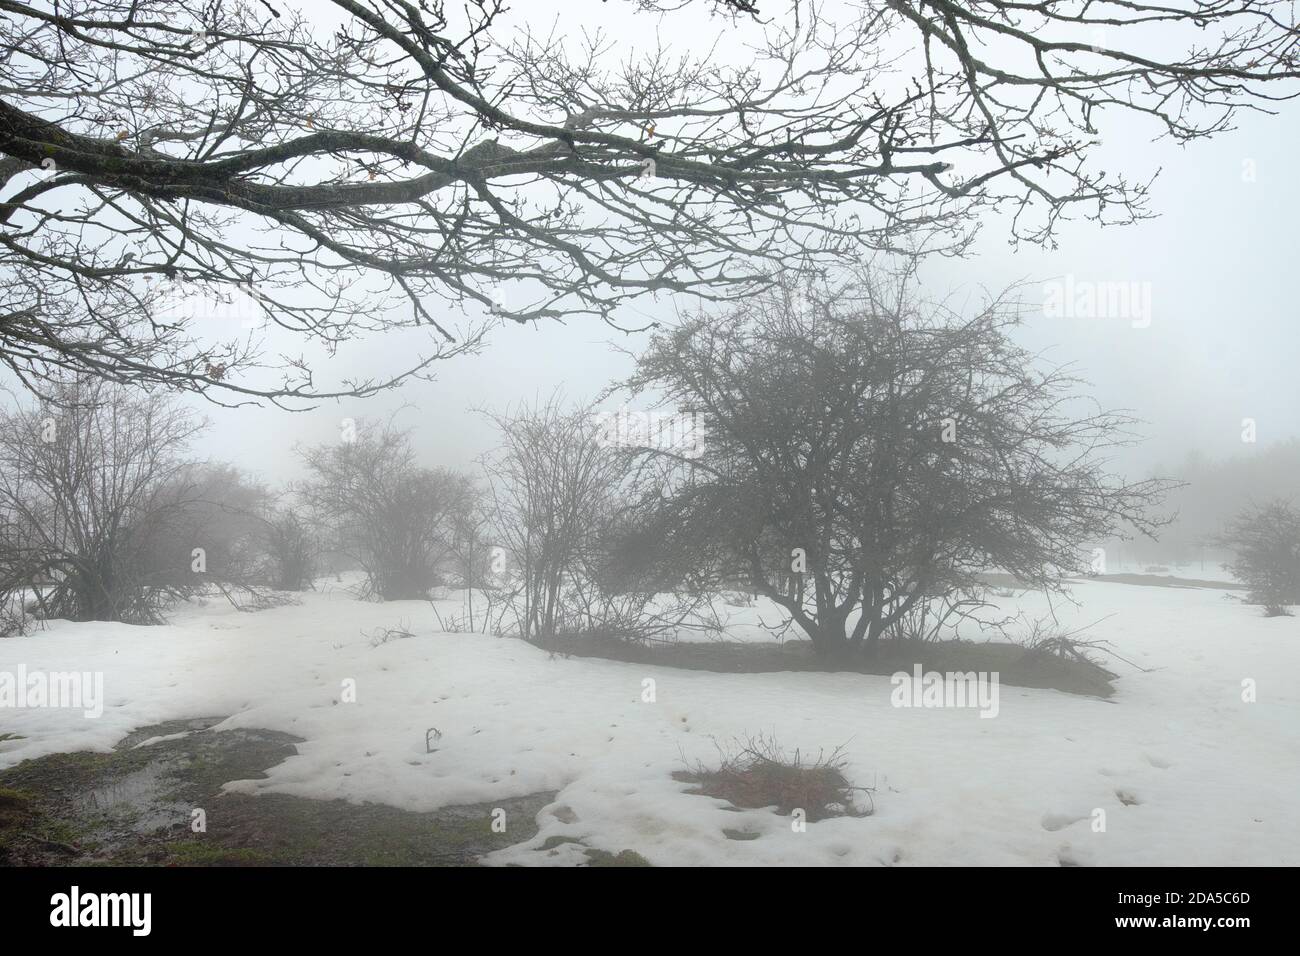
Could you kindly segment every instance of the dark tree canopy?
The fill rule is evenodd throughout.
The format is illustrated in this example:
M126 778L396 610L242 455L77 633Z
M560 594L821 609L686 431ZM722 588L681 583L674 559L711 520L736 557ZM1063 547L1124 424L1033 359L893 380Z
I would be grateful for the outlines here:
M260 493L232 469L200 466L186 455L202 424L165 393L145 394L89 379L57 385L57 405L20 407L0 414L0 627L21 627L28 609L40 617L159 624L169 603L241 576L246 564L240 529Z
M419 465L410 432L389 423L361 420L342 442L300 449L300 454L308 475L292 489L333 547L359 564L366 575L362 594L384 600L424 600L430 588L439 584L453 554L457 517L473 504L476 495L471 478L446 468L429 468Z
M822 13L811 4L764 2L586 4L559 24L578 43L532 33L498 0L449 5L436 0L332 0L338 25L318 25L282 0L216 0L197 6L162 0L0 0L0 360L33 388L59 370L202 391L229 401L264 398L291 404L334 394L372 394L478 343L483 325L456 326L460 309L525 322L589 314L618 325L624 303L648 293L738 297L793 262L814 270L888 246L964 249L983 211L1008 210L1013 236L1043 243L1063 216L1119 223L1145 215L1146 184L1099 170L1089 154L1109 113L1142 113L1163 133L1185 142L1226 129L1236 107L1259 108L1296 93L1297 37L1290 3L1261 0L1018 3L1011 0L875 0ZM330 349L364 333L424 326L429 346L394 377L317 382L309 361L263 357L245 333L204 338L174 306L177 287L208 297L241 294L249 314ZM715 11L724 40L747 45L742 59L681 54L656 41L619 55L597 31L609 11L645 17L647 37L660 12L669 31L686 6Z
M1096 409L1077 396L1078 381L1062 368L1044 368L1006 336L1017 320L1016 309L995 300L971 319L924 309L908 298L906 282L883 288L869 275L836 289L778 288L720 316L700 317L655 339L628 385L699 416L706 436L693 455L647 444L642 454L653 462L677 466L663 493L669 514L725 546L749 585L786 609L822 652L881 635L919 605L975 587L986 570L1002 570L1037 588L1060 590L1064 577L1087 567L1086 545L1128 530L1151 532L1161 521L1149 511L1167 489L1164 481L1126 482L1108 473L1106 451L1128 439L1129 417Z

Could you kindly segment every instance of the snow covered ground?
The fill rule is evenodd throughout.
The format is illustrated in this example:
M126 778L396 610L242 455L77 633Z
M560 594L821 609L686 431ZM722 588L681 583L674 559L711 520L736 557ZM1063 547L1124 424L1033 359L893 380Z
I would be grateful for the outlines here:
M895 708L888 677L821 673L718 674L583 658L554 658L520 641L440 631L431 606L415 602L361 603L338 591L307 595L301 605L249 614L216 602L184 609L165 627L58 623L28 637L0 640L0 671L98 671L104 674L105 707L98 719L67 708L0 709L0 751L0 767L56 751L110 748L133 729L176 718L230 714L223 727L259 727L303 737L298 755L273 768L265 780L231 782L227 790L381 802L416 811L558 789L557 801L539 814L539 836L494 855L494 863L563 864L580 859L572 843L553 853L536 850L548 837L567 836L612 853L631 848L655 864L1081 864L1299 864L1300 860L1300 618L1269 619L1215 591L1086 582L1076 588L1081 607L1058 609L1064 623L1102 622L1089 631L1150 672L1116 662L1118 693L1109 701L1002 685L998 717L983 720L975 709ZM806 753L844 745L852 782L875 788L872 817L824 819L798 833L788 818L761 809L735 812L670 777L688 761L715 759L715 744L762 732ZM415 636L373 646L375 630L401 624ZM1040 596L1011 601L1036 616L1046 611ZM739 633L761 609L731 609ZM444 620L461 609L456 599L439 603ZM732 840L723 829L757 832L757 839ZM1256 682L1257 701L1242 701L1246 679ZM428 729L437 727L436 753L425 754ZM647 678L654 681L654 703L642 700ZM1097 809L1105 811L1105 832L1094 831Z

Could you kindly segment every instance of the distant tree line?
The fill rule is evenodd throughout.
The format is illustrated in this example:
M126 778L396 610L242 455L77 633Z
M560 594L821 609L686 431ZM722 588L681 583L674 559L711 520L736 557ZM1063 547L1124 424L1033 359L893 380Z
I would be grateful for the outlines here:
M203 424L167 394L130 391L98 379L80 376L59 382L45 401L0 412L0 633L20 630L31 617L159 623L170 604L206 592L220 592L241 607L261 606L271 599L269 589L297 590L311 585L316 542L295 511L281 507L272 493L233 467L195 459L191 447Z
M436 586L466 590L467 615L454 626L510 633L547 645L573 634L640 641L670 638L685 627L717 629L711 598L729 588L767 597L824 655L841 655L888 638L932 637L945 622L984 607L988 572L1007 573L1028 587L1060 592L1091 568L1088 542L1138 535L1152 540L1169 522L1168 497L1188 491L1166 478L1128 481L1109 472L1110 451L1134 440L1132 418L1090 406L1077 379L1013 344L1020 311L1010 297L994 298L965 315L917 299L913 272L863 268L838 280L794 275L738 306L693 316L651 338L629 379L613 384L603 399L643 403L658 423L689 419L690 428L630 427L631 420L556 398L484 414L500 441L475 474L421 464L411 432L390 421L355 421L336 441L299 449L306 475L277 494L230 466L198 461L189 452L202 424L164 395L133 392L82 376L63 383L49 401L0 415L0 601L12 631L30 616L157 623L174 602L219 592L243 607L258 607L313 586L322 565L341 561L360 571L357 594L377 600L426 600ZM1299 600L1300 521L1283 501L1238 515L1214 540L1237 555L1235 570L1272 614ZM1200 494L1226 509L1242 502L1210 482Z

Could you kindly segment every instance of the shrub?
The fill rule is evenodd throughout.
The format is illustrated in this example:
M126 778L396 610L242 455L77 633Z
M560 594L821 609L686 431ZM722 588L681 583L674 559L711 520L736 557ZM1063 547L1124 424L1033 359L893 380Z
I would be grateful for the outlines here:
M201 425L167 396L135 394L98 381L72 381L54 387L47 406L22 408L0 415L0 603L8 628L21 627L26 612L41 618L158 623L167 602L204 587L204 578L191 572L190 550L203 545L190 534L197 499L183 452ZM183 546L185 557L173 553Z
M832 816L866 816L872 812L868 790L852 786L843 773L848 763L839 747L828 754L821 751L811 761L798 750L788 756L773 738L761 734L724 749L719 746L719 767L710 768L700 764L674 774L674 779L697 785L691 793L724 799L736 807L747 808L775 807L778 813L786 815L802 809L809 823ZM864 807L858 794L867 795Z
M285 591L303 591L313 587L318 568L319 547L315 534L293 508L271 513L264 523L263 534L267 565L267 577L272 588Z
M424 599L429 589L440 583L440 574L453 563L454 517L469 507L476 493L469 477L447 469L419 466L409 431L359 420L354 439L331 445L322 445L301 452L310 477L294 488L319 525L330 530L333 548L355 560L366 573L365 594L385 600Z
M1300 514L1290 502L1279 499L1264 505L1251 505L1241 512L1215 541L1230 549L1236 557L1225 566L1249 589L1247 599L1250 603L1262 605L1267 616L1290 615L1289 606L1300 603Z

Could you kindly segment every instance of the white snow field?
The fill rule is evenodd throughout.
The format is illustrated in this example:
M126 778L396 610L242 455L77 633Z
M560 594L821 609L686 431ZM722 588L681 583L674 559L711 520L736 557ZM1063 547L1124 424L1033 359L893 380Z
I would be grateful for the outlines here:
M361 603L340 592L306 595L301 605L243 614L215 601L180 609L168 627L55 623L40 633L0 641L0 671L103 671L106 707L97 720L67 708L0 709L0 751L0 767L56 751L107 750L134 729L171 719L233 714L220 728L255 727L293 733L306 741L263 781L231 781L227 790L379 802L416 811L558 789L558 799L540 813L538 837L492 855L486 862L555 865L581 861L580 846L539 851L546 838L562 835L611 852L633 849L654 864L817 865L1300 864L1300 619L1270 619L1216 591L1086 582L1062 618L1079 624L1106 618L1089 632L1150 672L1113 661L1121 676L1111 701L1001 685L998 717L983 720L976 709L894 708L889 677L822 673L719 674L583 658L555 658L518 640L442 632L428 603ZM851 782L874 788L874 815L826 819L798 832L789 818L766 810L733 811L670 777L687 760L713 760L719 743L761 732L805 754L844 745ZM372 646L373 631L401 623L415 636ZM1043 613L1042 598L1016 599L1032 614ZM760 834L743 842L726 837L724 828ZM655 680L655 703L642 702L645 679ZM435 753L426 754L426 730L439 730ZM1242 700L1246 679L1256 682L1256 702ZM348 680L355 681L356 702L340 701ZM1093 829L1096 809L1105 810L1105 832ZM460 602L439 602L444 621Z

